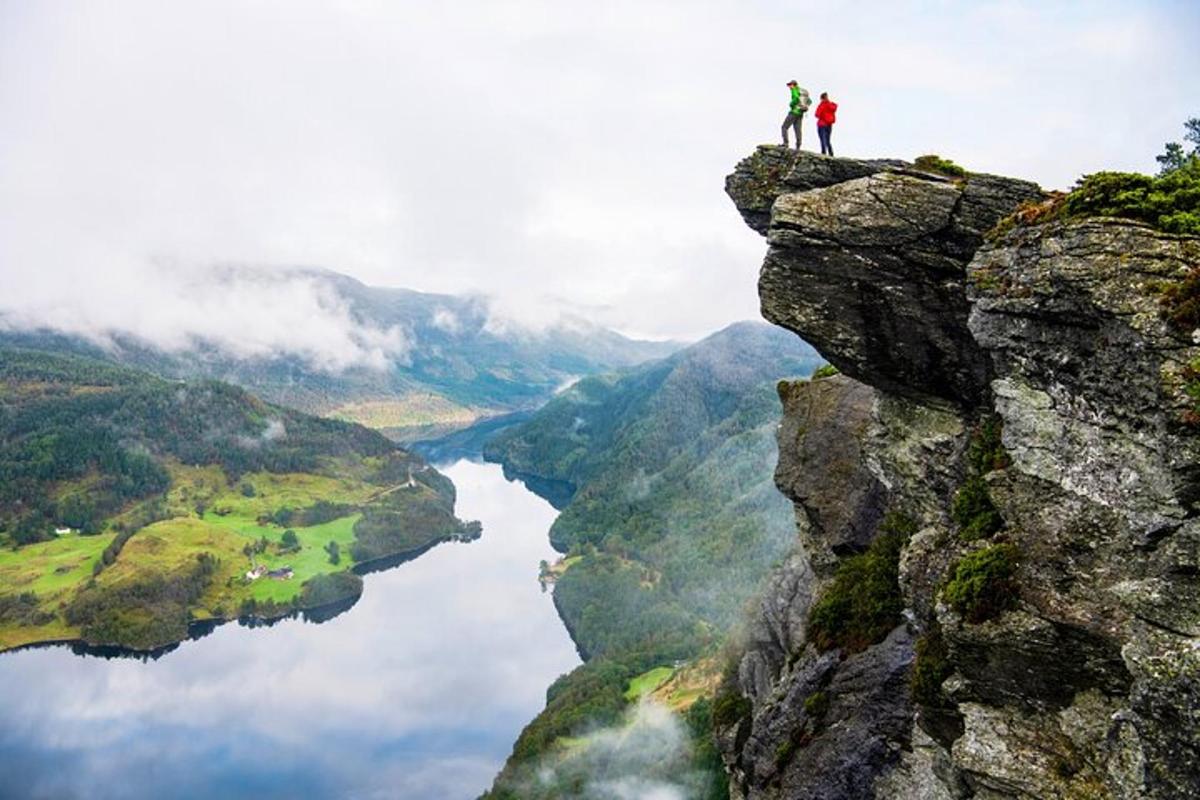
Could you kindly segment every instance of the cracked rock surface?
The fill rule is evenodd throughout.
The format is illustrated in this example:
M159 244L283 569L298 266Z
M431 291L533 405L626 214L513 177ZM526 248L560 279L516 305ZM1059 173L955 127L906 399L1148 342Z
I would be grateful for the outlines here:
M1197 398L1189 365L1200 361L1194 332L1175 329L1161 314L1162 287L1200 267L1200 241L1117 220L1095 219L1020 227L991 242L984 235L1022 202L1043 197L1029 182L983 174L952 180L900 162L834 159L765 146L739 164L725 186L747 223L768 239L759 287L764 316L813 343L844 375L784 384L777 485L797 505L797 549L774 575L749 623L735 682L752 710L718 732L735 799L790 798L1200 798L1200 429L1194 423ZM894 513L912 523L898 566L905 611L892 631L860 651L819 650L809 638L809 613L845 560L863 552ZM965 556L1002 545L1017 554L1001 610L974 622L947 603L944 588ZM973 478L998 513L998 529L971 540L951 513L956 495ZM910 688L917 652L937 642L939 677L917 697ZM997 420L1003 456L973 468L983 420Z

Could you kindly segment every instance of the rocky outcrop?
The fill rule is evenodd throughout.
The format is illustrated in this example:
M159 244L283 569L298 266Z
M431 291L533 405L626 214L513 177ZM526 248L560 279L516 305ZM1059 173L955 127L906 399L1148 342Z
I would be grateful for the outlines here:
M1176 329L1161 313L1162 290L1200 265L1200 242L1117 220L1097 219L1020 227L989 242L984 234L1022 202L1042 195L1032 183L991 176L947 178L899 162L829 159L768 147L739 164L726 187L747 222L769 240L759 286L764 315L814 343L845 376L781 385L784 410L776 484L797 504L798 549L776 574L750 624L735 682L751 708L718 735L736 798L1200 798L1200 429L1196 425L1200 332ZM890 631L853 646L813 635L811 615L843 572L880 534L907 536L897 568L904 609Z
M935 398L971 405L985 397L989 380L988 361L966 327L969 307L965 293L964 271L986 231L1021 202L1042 197L1036 184L991 176L955 179L906 167L899 162L816 159L802 152L791 156L784 148L764 147L740 165L727 181L727 189L752 227L766 234L770 247L759 278L763 317L804 337L844 373L892 393L919 399ZM769 226L762 226L764 209L769 209Z

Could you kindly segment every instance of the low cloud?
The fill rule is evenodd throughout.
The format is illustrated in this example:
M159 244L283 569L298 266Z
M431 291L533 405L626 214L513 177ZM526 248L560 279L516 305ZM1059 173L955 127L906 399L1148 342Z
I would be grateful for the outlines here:
M299 270L234 267L205 267L157 264L133 271L76 273L71 280L51 285L32 276L0 295L0 330L49 330L83 337L106 348L116 347L115 337L128 336L172 353L212 348L243 359L294 357L321 371L339 372L352 367L383 369L395 363L408 363L413 342L411 333L399 325L383 327L356 316L346 298L320 273Z
M539 767L527 794L539 796L555 787L582 787L581 793L570 795L585 800L687 800L703 795L705 777L691 768L691 740L680 719L665 706L644 700L627 712L622 724L597 730L586 736L565 755L550 758Z

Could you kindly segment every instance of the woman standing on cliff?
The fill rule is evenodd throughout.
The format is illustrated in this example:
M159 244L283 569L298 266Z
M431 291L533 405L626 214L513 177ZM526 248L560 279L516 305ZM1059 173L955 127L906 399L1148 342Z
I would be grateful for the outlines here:
M817 107L815 114L817 125L817 130L821 145L821 153L832 157L834 155L831 143L831 137L832 127L836 120L837 104L828 99L828 94L823 92L820 96L821 101Z

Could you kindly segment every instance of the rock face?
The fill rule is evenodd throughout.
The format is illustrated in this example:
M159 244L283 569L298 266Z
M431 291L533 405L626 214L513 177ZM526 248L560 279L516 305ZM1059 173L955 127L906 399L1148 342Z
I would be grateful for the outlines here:
M846 375L780 386L784 409L776 483L797 504L798 547L774 577L751 621L734 683L751 710L718 731L735 798L1200 798L1200 428L1196 424L1200 332L1175 329L1161 314L1162 289L1200 266L1200 241L1160 233L1137 224L1105 218L1018 228L991 242L983 236L1000 219L1042 192L1029 182L969 174L955 181L899 162L828 159L767 146L741 163L725 185L747 222L768 239L759 289L765 316L815 344ZM906 522L898 570L904 613L866 646L818 647L810 616L840 573L898 518Z
M983 240L981 235L1021 202L1043 196L1036 184L986 175L960 180L914 170L895 162L818 159L803 153L789 156L784 148L764 147L740 165L727 181L727 189L752 227L766 235L770 246L759 280L764 318L802 335L844 373L896 394L917 398L937 398L972 406L985 396L989 379L988 361L966 327L969 310L963 279L966 265ZM769 225L763 228L764 213L769 213Z

